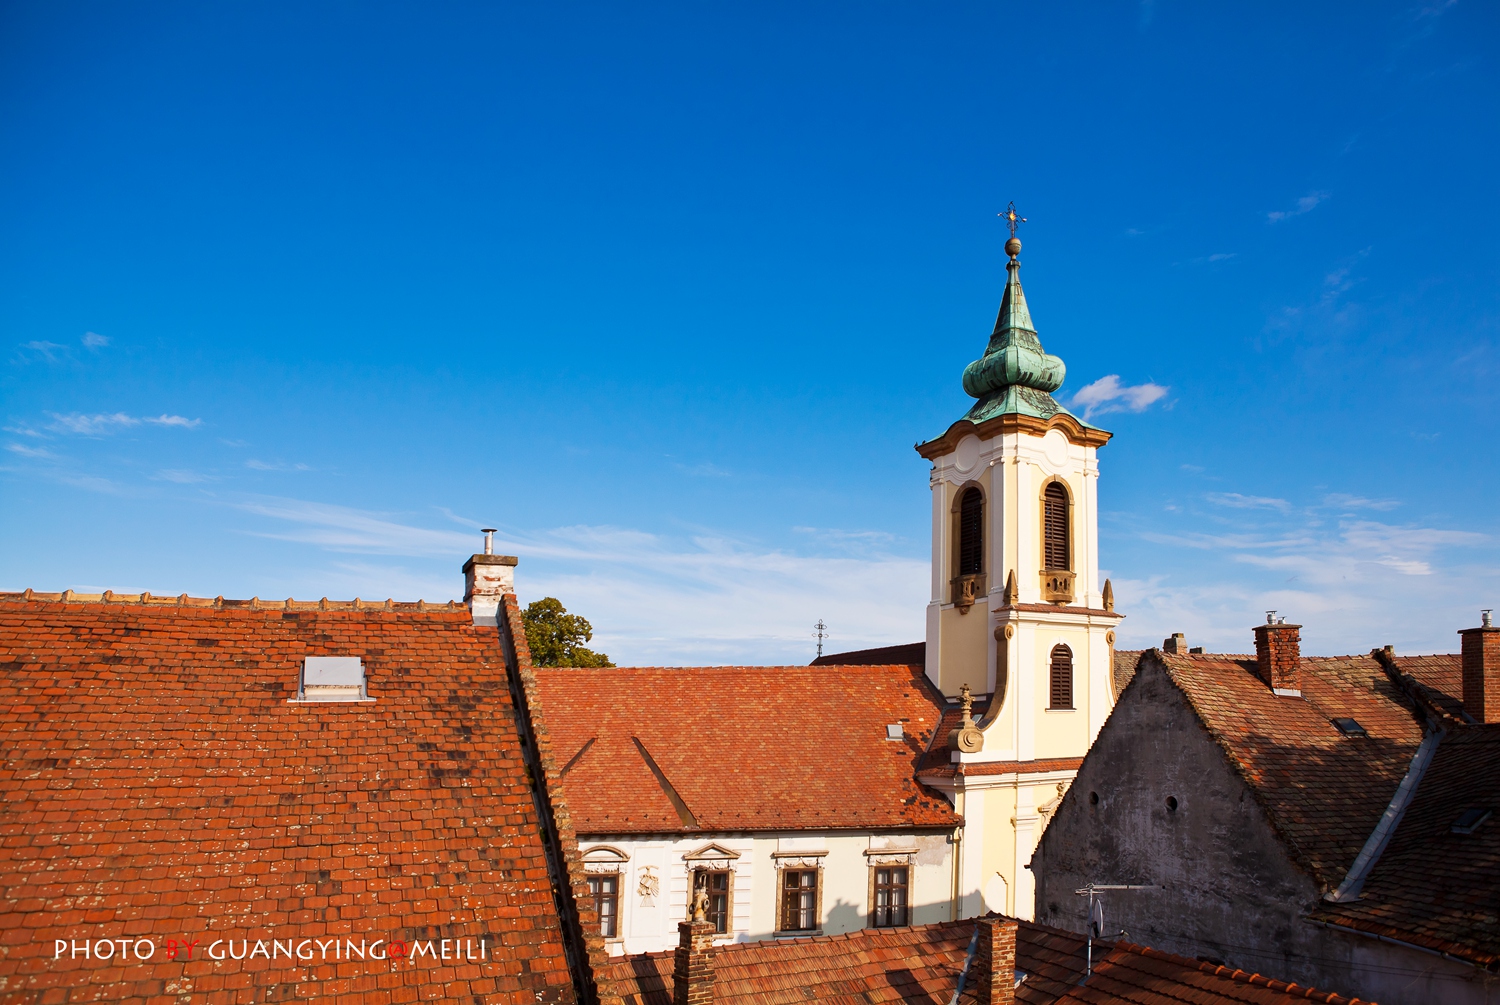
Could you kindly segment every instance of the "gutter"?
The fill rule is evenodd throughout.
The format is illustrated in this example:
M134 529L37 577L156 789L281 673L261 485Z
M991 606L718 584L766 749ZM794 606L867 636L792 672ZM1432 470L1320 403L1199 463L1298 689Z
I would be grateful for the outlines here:
M1333 931L1365 937L1405 948L1440 957L1449 961L1480 969L1487 969L1482 964L1456 956L1447 952L1434 949L1380 934L1342 925L1308 918L1307 922Z
M1399 787L1338 888L1324 895L1323 900L1333 903L1346 903L1358 899L1365 881L1387 846L1415 794L1445 732L1440 727L1428 731L1418 748Z

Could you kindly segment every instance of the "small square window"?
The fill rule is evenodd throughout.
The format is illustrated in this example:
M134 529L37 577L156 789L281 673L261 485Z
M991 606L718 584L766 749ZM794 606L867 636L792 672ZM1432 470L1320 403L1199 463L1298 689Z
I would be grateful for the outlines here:
M1471 808L1463 812L1452 826L1451 831L1457 834L1472 834L1493 815L1491 810L1487 808Z
M1366 736L1367 732L1363 726L1358 723L1354 718L1335 718L1331 720L1333 725L1345 736Z

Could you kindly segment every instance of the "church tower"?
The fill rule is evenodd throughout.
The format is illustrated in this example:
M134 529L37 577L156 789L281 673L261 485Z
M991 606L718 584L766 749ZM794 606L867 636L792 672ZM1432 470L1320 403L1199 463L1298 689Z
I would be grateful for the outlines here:
M1007 279L997 320L983 355L965 368L962 387L978 402L942 435L916 447L932 466L932 595L927 609L926 673L947 697L964 697L964 716L949 737L951 767L922 771L922 780L948 794L966 820L960 853L959 917L991 911L1032 918L1034 886L1026 868L1043 827L1113 705L1112 674L1115 614L1111 586L1099 578L1097 522L1097 451L1112 435L1073 416L1051 396L1064 381L1065 363L1042 348L1019 280L1020 248L1013 206L1008 210Z

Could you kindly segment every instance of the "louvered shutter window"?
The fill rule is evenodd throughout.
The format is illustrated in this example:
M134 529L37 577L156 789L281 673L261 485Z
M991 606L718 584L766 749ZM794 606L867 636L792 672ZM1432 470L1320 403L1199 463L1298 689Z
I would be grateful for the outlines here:
M960 537L959 552L959 575L977 574L983 571L983 495L978 488L970 487L962 494L960 506L959 533Z
M1070 570L1068 519L1068 498L1065 489L1056 481L1047 486L1044 496L1044 565L1047 570Z
M1073 662L1071 650L1065 645L1059 644L1051 650L1050 681L1050 709L1073 709Z

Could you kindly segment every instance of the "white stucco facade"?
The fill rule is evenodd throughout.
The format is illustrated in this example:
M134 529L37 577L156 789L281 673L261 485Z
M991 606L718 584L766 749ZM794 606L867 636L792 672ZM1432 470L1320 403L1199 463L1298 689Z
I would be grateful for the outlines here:
M1117 613L1105 609L1104 583L1099 574L1097 523L1098 442L1108 435L1086 430L1070 417L1054 422L1013 422L984 436L982 427L957 438L946 452L932 454L932 592L927 614L927 676L950 699L966 684L976 696L990 696L988 710L976 725L984 737L981 750L950 753L961 774L923 780L947 794L966 821L958 842L959 911L965 918L992 910L1027 919L1033 916L1034 884L1027 865L1054 806L1113 707L1111 673ZM983 565L985 588L966 611L954 602L961 494L973 486L983 492ZM1064 486L1068 502L1069 569L1074 581L1069 600L1049 599L1043 550L1044 494L1050 482ZM1050 690L1052 655L1057 646L1066 646L1073 664L1070 708L1052 707ZM1013 576L1015 597L1004 595Z
M676 835L592 835L578 839L587 873L618 876L617 932L605 942L612 956L672 949L679 939L677 924L688 918L695 870L728 872L730 895L727 929L720 942L732 942L850 932L874 924L874 869L891 867L908 869L908 924L928 924L954 918L955 863L952 831L921 832L807 831ZM817 872L817 929L790 931L782 928L782 872L788 868Z

